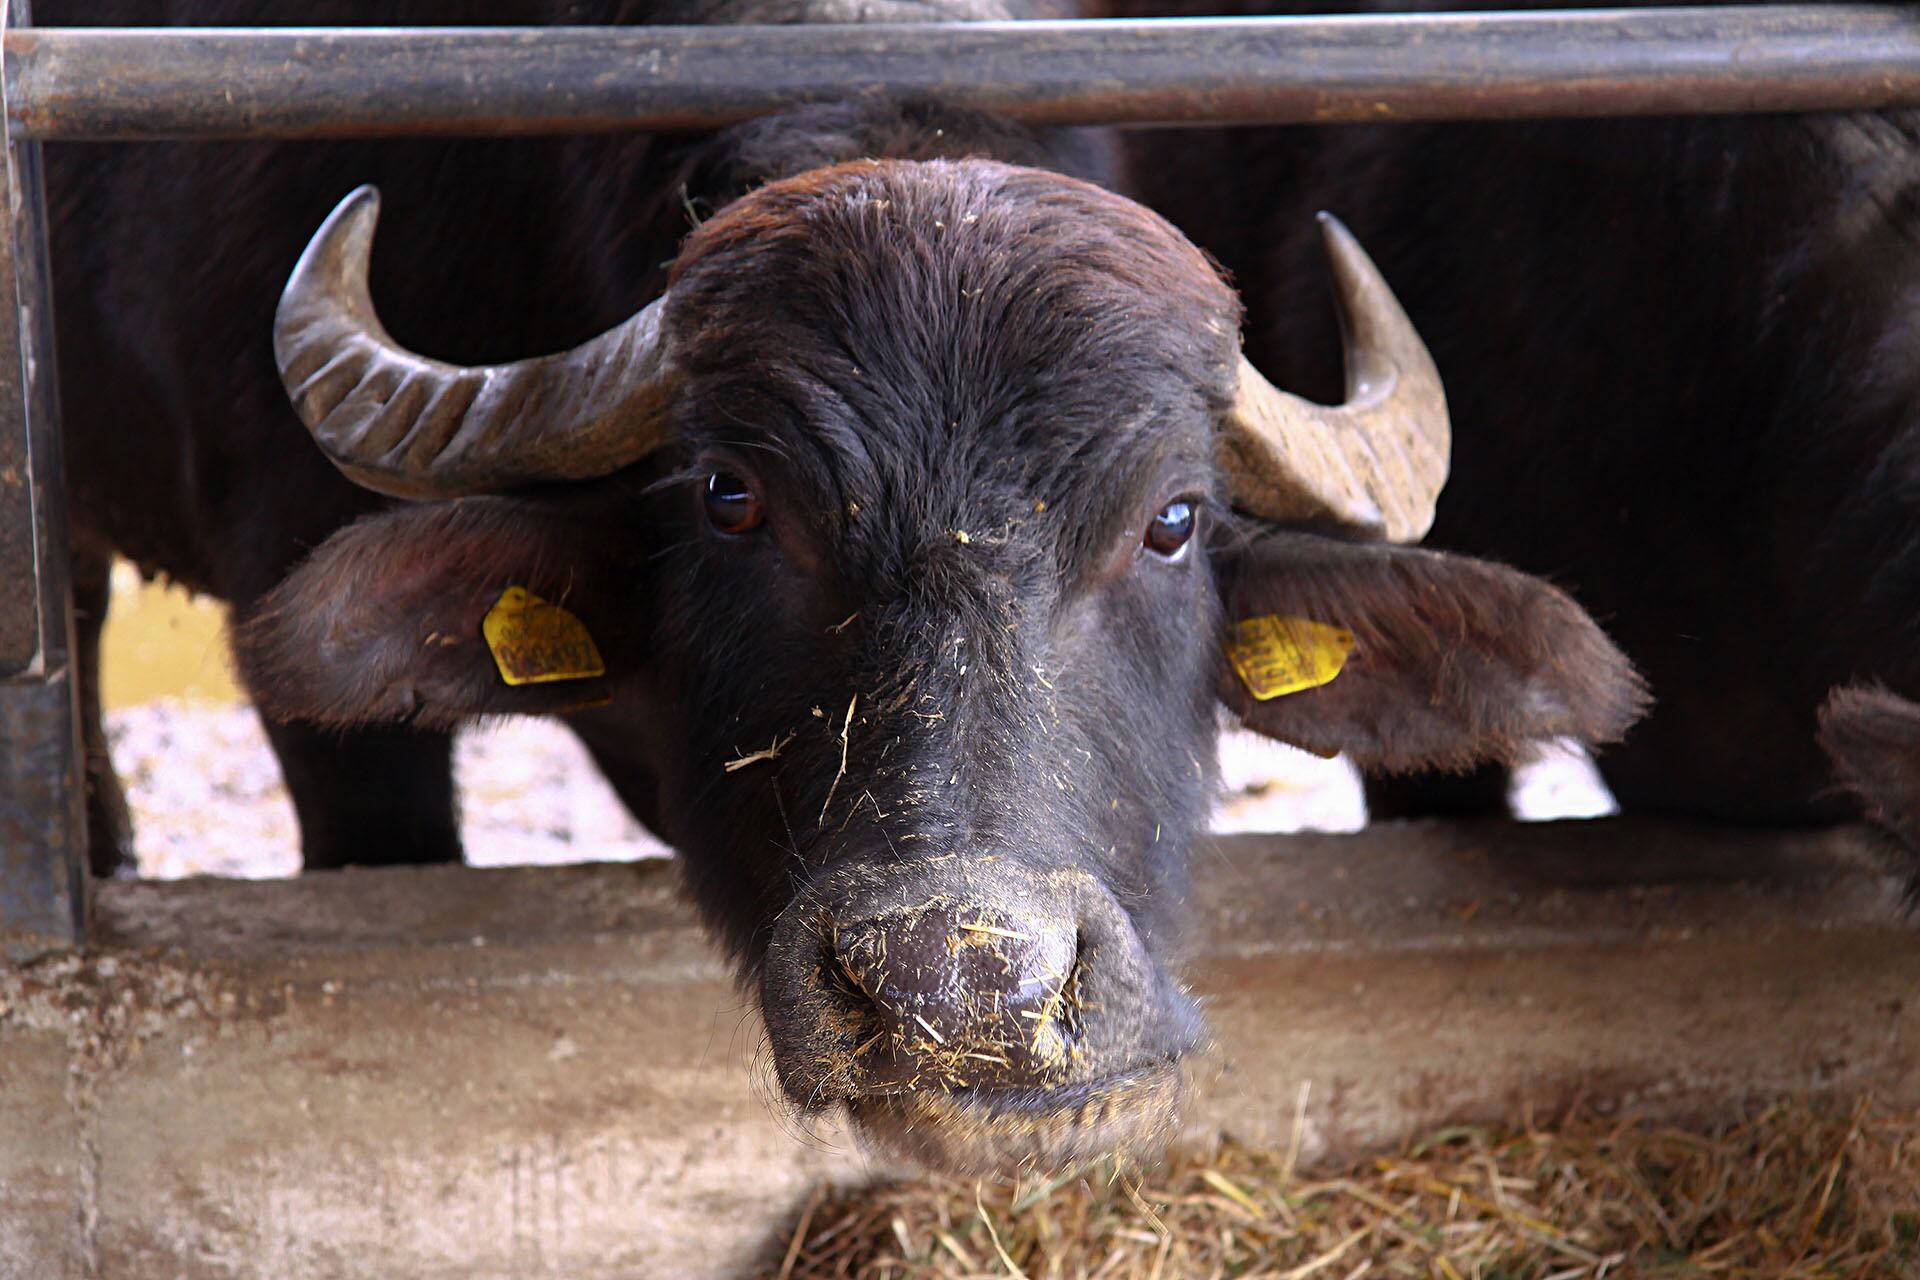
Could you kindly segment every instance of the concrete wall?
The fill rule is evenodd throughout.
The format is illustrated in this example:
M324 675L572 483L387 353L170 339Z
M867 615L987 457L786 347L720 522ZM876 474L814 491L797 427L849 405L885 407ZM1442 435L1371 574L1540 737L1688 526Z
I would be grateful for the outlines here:
M283 882L114 883L101 887L99 944L88 954L0 972L0 1277L345 1278L727 1276L751 1271L815 1184L879 1174L835 1123L799 1124L773 1103L758 1021L656 864L550 870L351 872ZM1856 833L1758 834L1606 822L1547 827L1386 825L1357 836L1231 837L1199 856L1192 982L1206 997L1219 1046L1200 1070L1188 1137L1287 1143L1303 1098L1307 1158L1379 1145L1453 1119L1492 1119L1584 1100L1659 1115L1711 1116L1778 1094L1862 1090L1920 1105L1920 932L1897 912L1897 891Z

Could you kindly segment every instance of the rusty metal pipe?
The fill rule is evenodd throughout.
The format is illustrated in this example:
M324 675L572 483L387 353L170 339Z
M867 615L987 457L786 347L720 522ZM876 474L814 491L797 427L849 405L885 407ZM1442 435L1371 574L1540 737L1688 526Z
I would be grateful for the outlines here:
M714 128L796 102L861 95L924 95L1044 124L1311 123L1882 108L1920 104L1920 15L1901 5L1774 5L1739 7L1342 17L788 27L460 28L436 29L16 29L5 34L6 106L18 136L45 140L573 133Z
M0 963L81 945L89 904L86 853L84 752L79 728L65 507L46 240L46 215L38 144L0 126L0 339ZM0 0L0 33L28 17L26 0Z

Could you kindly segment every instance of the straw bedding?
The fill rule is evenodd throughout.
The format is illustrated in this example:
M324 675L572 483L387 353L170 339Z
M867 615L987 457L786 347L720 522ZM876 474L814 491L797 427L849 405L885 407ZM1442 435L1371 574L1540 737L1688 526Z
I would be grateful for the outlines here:
M1297 1171L1286 1153L1222 1146L1141 1174L1105 1169L1060 1181L1016 1185L925 1180L814 1200L781 1247L777 1280L1003 1277L1098 1277L1102 1280L1202 1277L1351 1280L1377 1276L1470 1280L1583 1280L1590 1277L1920 1277L1920 1113L1895 1111L1862 1098L1851 1104L1781 1103L1719 1130L1692 1130L1574 1115L1552 1124L1444 1128L1395 1153L1332 1169Z

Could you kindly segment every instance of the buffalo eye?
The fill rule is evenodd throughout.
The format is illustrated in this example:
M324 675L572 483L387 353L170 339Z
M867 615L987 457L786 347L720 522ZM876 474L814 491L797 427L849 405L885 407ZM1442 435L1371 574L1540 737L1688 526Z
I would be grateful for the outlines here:
M761 500L741 477L731 472L721 471L711 474L706 480L703 496L704 507L708 518L715 529L728 534L743 534L761 524L764 516Z
M1144 546L1163 557L1172 558L1178 555L1191 539L1196 523L1196 512L1193 502L1178 500L1168 504L1157 513L1148 524L1144 537Z

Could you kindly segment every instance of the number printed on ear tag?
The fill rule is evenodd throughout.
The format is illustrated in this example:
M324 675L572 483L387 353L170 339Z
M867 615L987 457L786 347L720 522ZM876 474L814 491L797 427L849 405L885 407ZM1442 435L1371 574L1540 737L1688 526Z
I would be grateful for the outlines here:
M1263 701L1325 685L1339 675L1355 642L1351 631L1303 618L1266 615L1237 621L1226 647L1227 656L1243 683L1256 699Z
M505 590L483 619L482 632L505 684L515 686L594 678L605 675L605 663L585 625L574 614L515 585Z

